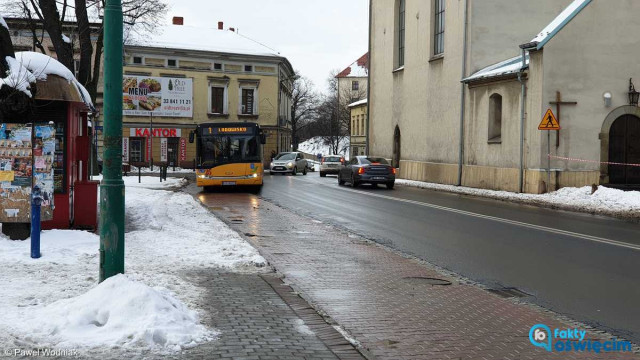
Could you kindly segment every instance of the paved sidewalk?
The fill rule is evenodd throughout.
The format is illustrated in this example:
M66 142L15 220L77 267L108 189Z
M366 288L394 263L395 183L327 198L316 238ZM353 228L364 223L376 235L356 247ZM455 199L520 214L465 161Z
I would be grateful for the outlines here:
M197 197L212 211L248 239L304 298L315 306L317 310L328 315L356 339L370 358L391 359L541 359L554 358L573 359L614 358L618 359L639 358L637 353L550 353L531 345L528 337L529 329L539 322L553 328L572 328L585 326L560 319L557 315L531 305L521 303L495 295L477 286L439 272L423 262L407 258L371 242L315 220L300 216L263 200L243 194L228 194L216 193ZM586 338L611 340L609 335L590 329ZM452 285L433 285L439 281L433 279L448 281Z

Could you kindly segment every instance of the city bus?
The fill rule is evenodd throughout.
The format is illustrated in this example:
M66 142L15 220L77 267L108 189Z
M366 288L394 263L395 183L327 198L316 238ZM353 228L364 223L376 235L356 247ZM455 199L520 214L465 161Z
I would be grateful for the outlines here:
M196 129L189 134L189 143L196 142L196 178L197 186L205 188L228 186L251 186L258 190L263 184L263 146L266 140L263 132L257 124L253 123L204 123L198 125Z

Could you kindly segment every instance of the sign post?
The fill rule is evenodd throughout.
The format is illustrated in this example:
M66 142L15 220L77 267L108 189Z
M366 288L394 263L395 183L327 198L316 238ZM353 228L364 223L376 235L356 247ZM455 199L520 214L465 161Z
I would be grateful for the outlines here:
M104 121L103 179L100 188L100 267L99 278L100 282L112 276L124 273L124 240L124 215L125 211L124 196L125 187L122 178L122 82L123 69L122 65L123 43L123 16L121 0L108 0L106 4L104 15Z
M560 130L561 128L555 116L550 108L546 112L541 121L538 127L538 131L539 130L547 131L547 147L548 151L547 158L547 173L548 177L547 186L547 192L550 192L551 182L550 167L551 157L550 150L551 152L550 139L550 130Z

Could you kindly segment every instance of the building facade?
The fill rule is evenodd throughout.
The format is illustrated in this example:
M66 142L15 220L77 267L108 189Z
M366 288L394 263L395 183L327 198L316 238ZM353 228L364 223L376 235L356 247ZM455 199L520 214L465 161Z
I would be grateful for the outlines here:
M629 79L640 75L640 66L635 59L640 49L631 45L632 38L621 34L634 34L639 26L632 17L640 10L640 3L622 0L614 5L602 0L543 0L532 2L521 0L462 1L434 0L421 2L372 0L370 27L370 147L372 155L388 157L400 165L400 176L409 179L493 189L538 193L564 186L579 186L595 184L629 184L640 183L634 167L607 163L640 163L637 104L628 105ZM537 130L548 108L555 112L562 128L559 132Z
M268 166L271 152L290 151L291 141L291 94L293 70L287 59L271 49L237 33L232 29L225 30L222 23L215 29L196 28L183 25L183 18L174 18L174 24L159 28L159 33L142 39L131 39L125 46L123 92L123 145L128 153L125 157L130 163L148 163L177 164L182 167L194 167L195 145L188 142L190 132L200 123L251 122L259 124L267 136L263 157L264 163Z
M349 105L351 121L350 146L350 153L352 157L360 155L366 155L366 140L367 108L367 100L363 99L350 104Z

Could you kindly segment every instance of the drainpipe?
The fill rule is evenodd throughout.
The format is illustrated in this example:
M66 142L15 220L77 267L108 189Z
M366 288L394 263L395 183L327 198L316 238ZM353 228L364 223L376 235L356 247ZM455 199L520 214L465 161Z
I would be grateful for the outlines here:
M460 122L459 126L460 130L459 139L459 153L458 176L457 186L462 186L462 178L464 155L464 128L465 106L465 83L461 81L460 100ZM467 18L468 8L468 0L464 0L464 24L463 49L461 79L464 79L466 75L467 57L467 32L468 22Z
M520 130L519 163L519 193L522 193L524 189L524 137L525 115L526 86L523 76L524 72L528 67L526 63L526 51L538 48L537 47L538 42L533 42L520 45L522 53L522 64L519 72L518 73L518 80L521 85L521 99Z
M369 0L369 18L368 41L368 65L367 73L368 77L367 86L367 113L365 119L365 127L366 125L365 134L366 135L365 142L365 154L370 157L370 135L369 137L370 129L369 125L370 123L370 106L371 100L370 96L371 80L371 64L372 60L371 47L371 39L372 17L372 4L373 0Z

